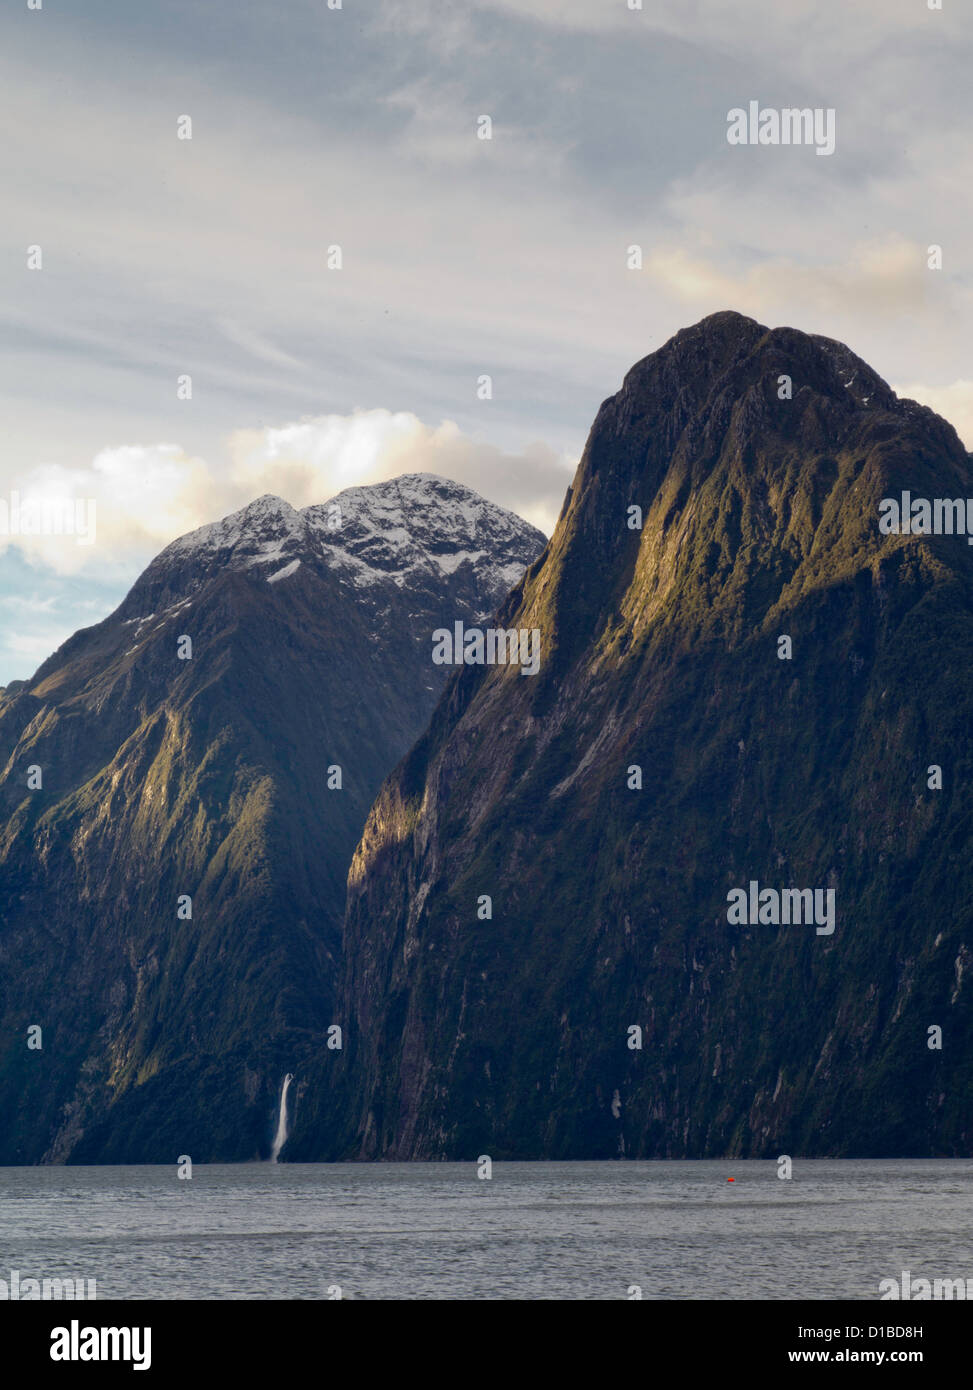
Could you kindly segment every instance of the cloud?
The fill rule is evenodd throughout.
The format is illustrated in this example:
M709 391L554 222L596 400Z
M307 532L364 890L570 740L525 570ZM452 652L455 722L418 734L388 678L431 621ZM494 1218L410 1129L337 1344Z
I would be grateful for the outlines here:
M756 317L809 314L845 317L852 309L876 319L914 311L930 303L932 280L926 264L926 249L896 236L850 248L842 261L802 264L789 257L768 258L737 273L679 247L654 251L647 257L645 268L667 292L705 312L731 306Z
M258 333L230 318L223 317L217 320L217 326L228 340L252 355L273 365L302 370L306 369L305 364L289 354L279 349Z
M920 300L908 332L890 336L879 275L868 274L861 294L841 264L863 238L941 241L956 277L971 209L962 131L969 98L960 80L969 46L920 0L859 0L846 4L649 0L635 13L621 0L517 0L370 6L360 23L307 0L289 8L286 54L273 44L278 22L259 6L238 17L223 0L211 0L205 14L234 17L226 26L185 4L183 26L167 25L151 5L122 28L66 18L39 69L24 36L0 60L0 73L32 141L0 148L11 245L44 242L45 272L29 276L12 254L0 266L15 346L4 359L6 437L27 466L54 458L75 468L106 439L178 440L188 455L212 459L231 429L383 405L480 435L482 415L470 386L482 370L497 377L489 437L515 453L537 437L559 450L579 448L599 402L637 359L708 307L738 307L847 339L866 357L875 343L892 359L874 364L888 376L947 380L970 333L958 280L953 310ZM725 144L725 110L749 98L839 106L839 148L832 161L807 151L733 150ZM634 241L675 258L668 277L627 275L623 250ZM179 96L153 80L154 65L178 53ZM174 413L176 375L192 373L195 399ZM78 106L64 75L83 71L94 99ZM486 111L496 120L494 141L476 140L475 117ZM175 140L176 112L194 114L194 140ZM328 271L325 248L343 247L344 269ZM815 81L794 82L796 61L820 70ZM853 62L861 44L871 44L865 67ZM889 280L894 306L908 286Z
M53 466L11 473L12 489L23 499L80 502L94 521L94 545L78 545L73 535L0 535L0 574L5 592L0 602L0 683L29 676L69 635L110 613L151 558L174 538L232 512L266 492L278 494L298 507L325 501L348 486L378 482L406 472L430 472L453 478L528 519L550 534L576 463L539 442L512 453L469 437L452 420L429 426L412 413L378 410L306 418L279 426L232 431L214 463L190 453L177 443L131 444L100 449L83 469ZM0 494L0 511L11 502Z
M973 305L965 252L973 206L965 132L971 111L971 37L964 5L930 13L924 0L648 0L635 12L622 0L382 0L332 13L317 0L292 0L283 27L274 7L176 0L169 6L134 6L121 26L110 4L64 8L57 25L20 25L0 53L0 81L30 140L0 144L9 255L0 258L0 288L9 349L3 359L5 455L0 462L0 499L16 488L97 500L97 545L86 548L42 536L5 548L4 573L25 552L34 568L21 583L77 573L76 600L117 592L172 537L271 490L302 506L357 482L418 468L456 477L549 528L597 407L631 365L687 323L722 307L842 339L890 381L922 382L965 431L965 362ZM732 149L725 141L725 112L755 97L767 105L835 106L839 147L827 160L806 150ZM924 247L941 243L946 265L939 276L924 271ZM21 250L43 243L44 273L27 273ZM474 386L483 371L495 377L494 400L480 404ZM626 271L625 248L643 245L647 272ZM193 141L176 141L178 113L193 114ZM495 140L476 140L478 114L493 116ZM193 401L176 400L176 378L192 374ZM342 271L327 268L330 243L344 250Z
M923 0L860 0L828 6L817 0L793 0L756 6L753 0L651 0L631 0L635 8L621 0L477 0L469 0L473 8L503 13L521 20L529 19L556 29L626 36L629 41L645 33L664 33L701 43L714 42L749 52L779 51L784 47L821 50L822 46L841 45L845 50L880 46L892 34L919 31L949 15L931 16Z
M14 547L32 564L60 574L113 574L129 583L152 555L176 537L231 512L266 492L281 496L298 507L322 502L349 486L378 482L409 472L435 472L464 483L551 533L575 464L539 442L513 454L469 437L451 420L432 427L411 413L376 410L307 418L280 426L233 431L217 464L189 454L178 443L134 444L101 449L86 468L45 467L33 470L13 482L20 504L64 502L85 507L94 519L94 544L79 544L74 534L0 535L0 551Z
M45 466L7 472L10 493L0 500L0 510L8 526L0 537L0 553L14 548L31 564L62 575L83 572L124 576L173 536L199 524L199 516L220 506L222 489L203 460L188 456L178 444L161 443L148 446L133 445L102 449L86 467ZM37 534L25 533L23 522L15 526L14 517L32 514L45 518ZM60 517L59 532L52 532L51 521Z
M378 482L407 472L426 471L454 478L521 515L549 533L553 528L575 465L540 442L517 453L507 453L493 445L471 439L451 420L431 427L411 413L377 409L344 416L322 416L276 428L236 431L229 440L233 483L239 492L257 495L266 490L286 497L296 507L322 501L348 486Z

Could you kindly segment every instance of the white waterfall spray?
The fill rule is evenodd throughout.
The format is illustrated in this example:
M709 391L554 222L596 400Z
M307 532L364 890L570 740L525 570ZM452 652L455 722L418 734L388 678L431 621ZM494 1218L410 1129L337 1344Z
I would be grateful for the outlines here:
M292 1073L287 1073L284 1079L281 1093L279 1113L277 1128L271 1152L270 1163L277 1163L279 1154L288 1137L287 1113L287 1096L290 1084L293 1079Z

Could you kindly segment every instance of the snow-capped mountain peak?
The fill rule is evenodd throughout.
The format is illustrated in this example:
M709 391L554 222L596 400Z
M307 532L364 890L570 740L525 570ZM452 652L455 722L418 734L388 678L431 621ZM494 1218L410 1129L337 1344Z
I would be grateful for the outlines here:
M219 572L229 570L254 571L283 590L300 575L325 567L360 601L367 595L374 601L389 587L462 592L487 614L497 605L544 546L544 536L527 522L460 483L429 473L412 473L379 483L347 488L329 500L299 510L278 496L266 493L234 513L176 539L159 554L136 583L118 613L126 621L145 613L161 613L184 601Z

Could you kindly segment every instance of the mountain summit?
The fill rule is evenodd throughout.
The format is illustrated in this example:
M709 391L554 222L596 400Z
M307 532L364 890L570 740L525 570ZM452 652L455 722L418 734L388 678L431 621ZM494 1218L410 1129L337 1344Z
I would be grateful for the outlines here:
M433 474L419 473L401 476L386 482L346 489L327 502L298 510L279 497L265 494L237 512L177 539L162 551L135 584L118 612L123 621L147 606L158 609L187 598L214 573L230 570L246 571L273 584L292 576L302 563L326 569L360 602L384 604L383 593L391 585L429 594L435 601L462 602L485 618L523 573L523 543L527 536L536 547L540 533L519 518L489 502L465 486Z
M948 423L893 391L842 343L721 313L679 334L635 367L599 410L552 541L456 484L417 474L298 511L272 496L172 544L152 563L112 618L71 638L26 684L0 697L0 1099L5 1119L0 1162L241 1160L269 1153L284 1076L292 1076L286 1159L969 1155L973 1076L971 796L973 553L964 534L932 534L922 510L955 519L951 500L973 498L973 461ZM429 638L487 624L539 659L437 666ZM880 524L891 502L904 524Z
M0 698L0 1139L0 1161L150 1161L248 1159L269 1151L281 1078L293 1071L298 1104L310 1056L329 1055L348 862L379 783L424 728L448 673L431 661L433 629L456 620L483 623L545 544L540 531L460 485L425 473L342 492L330 502L299 511L270 496L172 543L150 564L114 615L72 637L24 684Z
M682 332L632 369L599 411L552 541L498 615L505 627L539 630L543 659L533 680L504 665L464 667L444 694L427 733L382 788L350 871L341 1010L349 1035L348 1090L334 1096L326 1128L312 1115L293 1137L294 1156L550 1158L970 1154L973 1087L969 728L973 720L973 554L963 537L882 533L882 499L973 497L973 461L948 423L893 391L843 344L724 312Z

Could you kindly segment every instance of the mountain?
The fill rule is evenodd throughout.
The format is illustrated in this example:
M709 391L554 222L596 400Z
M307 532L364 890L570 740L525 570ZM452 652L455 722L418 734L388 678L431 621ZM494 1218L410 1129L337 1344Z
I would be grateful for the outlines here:
M283 1071L301 1072L301 1060L323 1054L333 1015L347 868L369 807L384 777L423 730L449 670L432 662L432 631L446 621L484 622L545 544L541 532L462 486L430 474L340 492L331 502L299 511L270 495L167 546L108 619L71 637L28 681L12 684L0 704L0 1163L210 1160L247 1159L268 1151ZM40 1025L42 1047L28 1047L28 1028Z
M961 536L882 534L878 511L883 498L973 498L973 460L946 421L893 391L842 343L722 312L682 332L633 368L598 413L551 543L507 599L497 623L540 633L542 657L536 677L503 664L463 666L445 691L427 732L382 788L356 852L349 880L340 1012L347 1024L346 1089L331 1100L330 1134L297 1125L292 1156L537 1159L811 1155L969 1155L973 1150L973 868L970 852L973 702L973 552ZM746 923L730 911L762 890L818 890L822 914L809 924Z

